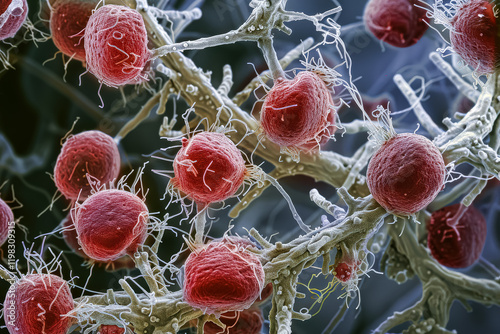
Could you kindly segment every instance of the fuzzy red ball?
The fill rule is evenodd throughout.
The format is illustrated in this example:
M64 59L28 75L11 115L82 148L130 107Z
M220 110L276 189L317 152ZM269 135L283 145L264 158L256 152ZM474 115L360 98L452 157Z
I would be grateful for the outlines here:
M123 334L125 333L125 329L123 327L119 327L115 325L102 325L99 330L98 334Z
M204 334L257 334L261 333L263 322L263 317L262 312L259 308L254 307L238 312L231 312L223 313L220 317L221 322L226 325L226 330L222 332L222 328L211 322L206 322L204 326Z
M13 37L20 29L26 19L28 12L28 6L26 0L11 0L1 7L6 9L4 11L0 16L0 40L2 40Z
M201 132L188 139L183 138L182 147L177 154L174 161L174 177L171 181L173 185L199 204L206 204L223 201L237 192L244 180L247 170L243 159L241 153L234 143L221 133L209 132Z
M238 242L233 239L225 239L221 241L215 241L191 253L185 263L185 277L183 287L184 300L192 306L201 309L208 314L218 314L231 311L239 311L249 308L259 296L264 285L265 275L263 268L258 256L248 250L249 246Z
M125 254L132 254L144 243L146 236L148 220L148 209L144 203L138 196L123 190L110 189L97 192L88 198L77 208L76 213L75 223L79 244L86 255L90 258L99 261L112 261L117 259Z
M3 245L8 238L9 234L9 229L12 224L14 221L14 216L12 211L8 204L6 203L0 198L0 246Z
M367 183L373 197L378 203L388 211L395 214L404 215L412 214L426 207L437 195L443 189L446 174L445 165L442 155L434 144L423 136L411 133L399 134L383 143L370 160L367 171Z
M66 140L57 159L54 171L54 177L55 183L60 192L67 198L75 200L78 199L83 200L89 196L92 188L88 183L87 174L97 179L103 184L113 180L118 177L120 166L120 157L118 148L112 137L99 131L86 131L70 137Z
M458 10L451 22L453 28L450 32L450 40L453 48L457 53L466 63L480 74L485 74L492 73L499 64L500 59L498 45L499 41L497 23L492 4L488 1L473 0L462 5Z
M447 206L433 213L427 226L428 236L428 246L433 257L441 264L448 267L457 268L465 268L475 263L480 256L486 240L487 231L487 227L485 219L481 212L471 206L467 208L463 207L459 203L453 205ZM457 215L459 209L465 210L461 216Z
M99 2L98 0L80 0L76 1L58 0L53 3L50 18L50 27L53 42L60 51L66 55L80 61L85 62L86 58L84 44L84 31L92 12Z
M261 126L267 138L273 142L283 147L289 147L293 146L308 149L314 148L325 142L335 131L335 112L333 100L330 90L318 74L311 71L301 71L292 79L278 79L265 98L260 117Z
M425 9L417 7L423 5L417 0L370 0L365 8L363 19L366 27L376 38L393 46L402 48L411 46L418 42L429 27Z
M335 269L335 277L339 280L343 282L345 282L349 281L352 277L353 271L355 266L354 264L350 265L348 263L344 262L340 262Z
M49 274L31 274L23 277L11 286L7 293L4 305L4 317L7 328L10 334L66 334L73 322L73 318L67 316L74 308L74 302L68 285L66 281L57 276Z
M12 1L13 0L4 0L0 1L0 15L4 13L8 8L10 5Z
M112 5L105 5L96 10L89 19L85 30L84 41L86 56L87 68L101 82L112 87L116 87L135 82L150 58L150 53L147 47L148 39L146 28L142 16L135 10L124 6Z
M71 214L69 214L62 220L63 232L62 230L63 237L66 243L71 250L79 256L88 259L88 257L81 248L81 247L78 241L78 235ZM135 267L133 259L128 256L123 256L113 261L95 261L99 264L105 266L106 271L114 271L119 270L125 268L131 269Z

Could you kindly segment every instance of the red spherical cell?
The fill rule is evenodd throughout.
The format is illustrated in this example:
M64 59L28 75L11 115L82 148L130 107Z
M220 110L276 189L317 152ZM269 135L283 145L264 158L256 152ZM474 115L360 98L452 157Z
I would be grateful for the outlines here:
M125 329L122 327L121 327L114 325L101 325L98 334L123 334L125 333Z
M498 32L496 18L493 10L493 6L489 1L473 0L463 4L457 11L451 22L453 28L450 32L450 40L453 48L462 59L477 72L480 74L492 73L499 63L498 39L497 32Z
M146 28L142 16L135 10L124 6L112 5L106 5L101 7L92 14L85 29L84 42L88 70L101 82L112 87L116 87L131 83L135 83L143 70L150 57L150 53L147 47L148 39Z
M66 243L71 250L76 254L83 258L88 259L88 257L83 251L78 241L78 235L71 214L69 214L62 220L63 232L63 237ZM128 256L124 256L112 261L95 261L100 265L104 266L107 271L115 271L126 268L131 269L135 267L134 261Z
M363 18L366 27L376 38L393 46L402 48L411 46L418 42L429 27L425 9L417 7L423 5L417 0L370 0L366 5Z
M58 189L66 198L75 200L87 198L90 194L92 189L88 183L87 174L95 178L102 184L109 182L117 178L119 174L120 164L120 157L117 145L113 138L103 132L97 131L86 131L70 137L66 140L57 159L54 171L54 177L55 183Z
M441 264L448 267L457 268L465 268L475 263L480 256L486 240L487 231L487 227L485 219L481 212L472 206L466 207L459 204L447 206L433 213L427 226L428 236L428 246L433 257Z
M272 296L273 292L273 287L272 283L268 283L263 289L260 294L259 299L258 297L254 303L254 305L258 305L264 303L268 298Z
M183 287L184 300L190 305L200 309L209 314L218 314L231 311L239 311L249 308L259 296L264 285L265 275L263 268L258 256L248 250L249 246L236 242L232 239L220 241L215 241L191 253L185 263L185 275Z
M8 8L12 1L13 0L1 0L0 3L0 15L2 15Z
M6 203L0 198L0 246L3 245L8 238L9 234L9 230L14 222L14 216L12 211L8 204Z
M301 71L292 79L278 79L265 98L260 117L261 126L266 136L273 142L283 147L289 147L293 146L306 149L317 147L326 141L335 131L335 113L333 99L330 91L319 75L311 71Z
M226 327L225 331L214 323L212 322L206 322L204 326L204 334L259 334L261 331L263 323L263 317L262 312L259 308L254 307L238 312L227 312L222 314L219 319Z
M343 282L347 282L348 281L352 278L353 270L355 270L355 266L353 264L351 265L345 262L340 262L335 269L335 277L339 280Z
M138 247L142 245L146 239L148 219L149 218L148 209L145 204L138 196L123 190L110 189L97 192L89 197L77 208L76 212L75 225L79 243L83 251L89 258L99 261L113 261L126 254L130 255L137 251Z
M4 304L4 318L9 334L66 334L74 320L68 314L74 310L74 302L67 282L61 278L57 276L49 274L30 274L22 278L12 285L8 291L6 297Z
M78 242L78 236L71 214L69 214L63 219L62 224L63 230L62 232L64 240L68 246L73 252L82 257L87 258L86 254L82 251L80 246Z
M401 215L410 215L426 207L437 195L443 189L446 172L443 157L435 145L429 140L423 136L411 133L399 134L383 143L370 160L367 171L367 183L372 195L377 202L389 212Z
M66 55L80 61L85 62L86 58L83 38L86 25L94 9L99 1L97 0L58 0L53 3L50 18L50 28L53 42L60 51Z
M11 0L9 4L8 2L1 7L4 7L8 3L7 7L0 16L0 41L14 36L19 30L23 24L26 19L28 11L28 6L26 0Z
M184 193L191 199L199 204L206 204L223 201L236 193L242 184L246 175L247 170L243 159L241 153L234 143L221 133L209 132L201 132L188 139L184 138L182 141L182 147L177 154L174 160L174 177L171 181L173 186L177 188Z

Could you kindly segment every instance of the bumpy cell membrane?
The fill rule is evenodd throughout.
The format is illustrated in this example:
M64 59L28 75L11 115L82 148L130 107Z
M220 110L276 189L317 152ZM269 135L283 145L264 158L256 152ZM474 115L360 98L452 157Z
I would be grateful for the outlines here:
M28 6L26 0L11 0L10 4L6 8L5 7L5 3L0 9L0 13L2 8L5 8L0 16L0 40L2 40L13 37L20 29L26 19L28 12Z
M230 311L239 311L249 308L260 295L264 285L265 275L262 265L258 257L247 249L249 244L239 242L233 238L228 240L213 242L191 253L185 263L185 277L183 290L184 300L193 307L199 308L209 314L218 314Z
M445 266L455 268L464 268L469 266L476 262L480 256L486 240L487 230L486 220L480 211L471 206L467 208L458 203L450 206L445 207L433 213L430 220L427 225L428 235L428 246L433 257L440 263Z
M77 1L73 0L67 1L60 0L53 3L50 19L50 27L53 41L57 48L66 55L80 61L84 62L86 59L84 44L84 36L85 28L94 8L98 5L98 0L91 0Z
M7 329L12 334L38 334L42 333L59 334L66 334L74 320L68 314L74 309L74 302L67 282L61 278L57 276L49 274L31 274L23 277L10 287L4 303L4 317Z
M151 55L147 47L148 39L146 28L142 17L137 11L124 6L106 5L96 10L89 20L85 29L84 41L86 56L87 68L101 82L112 87L116 87L132 83L136 83Z
M500 42L498 35L498 28L492 4L487 1L473 0L461 6L451 21L453 28L450 32L450 40L453 48L467 64L479 74L485 74L492 73L500 64L500 52L498 46Z
M83 200L90 195L92 188L88 181L87 174L102 184L112 181L118 177L121 163L119 151L117 145L112 137L102 132L93 130L84 132L69 137L65 142L57 159L54 171L54 180L58 189L66 198L74 200L78 199Z
M110 189L97 192L88 198L77 208L76 212L75 225L79 243L83 251L89 258L99 261L113 261L126 254L130 255L137 251L138 247L144 243L147 235L147 226L149 218L148 208L145 204L138 196L123 190Z
M421 8L422 4L417 0L370 0L366 6L364 14L364 23L367 28L376 38L393 46L402 48L411 46L419 41L428 28L428 20L425 9Z
M221 133L209 132L203 132L197 134L190 139L183 139L182 143L182 147L177 154L174 163L174 172L175 176L171 181L174 186L189 196L189 198L200 204L206 204L223 201L236 193L244 181L246 170L245 163L239 150L234 143Z

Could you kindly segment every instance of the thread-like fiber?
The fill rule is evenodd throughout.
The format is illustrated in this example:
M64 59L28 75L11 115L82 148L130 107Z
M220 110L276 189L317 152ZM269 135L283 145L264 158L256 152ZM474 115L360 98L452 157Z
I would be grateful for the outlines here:
M101 82L112 87L116 87L135 82L149 59L148 36L142 16L135 10L124 6L112 5L105 5L94 12L87 24L85 31L85 47L87 68Z
M195 135L190 139L183 138L182 147L177 154L174 161L174 173L175 177L171 181L174 186L187 195L191 199L199 204L206 204L223 201L237 192L244 180L247 171L241 153L234 143L221 133L209 132L202 132Z
M222 332L222 328L211 322L206 322L204 326L204 334L256 334L261 333L263 319L262 310L256 307L251 307L251 308L238 312L228 312L221 315L220 318L221 322L226 325L226 330Z
M99 131L92 130L80 133L69 137L65 142L57 159L54 171L54 177L55 183L58 189L66 198L75 200L78 199L83 200L89 196L92 188L88 183L86 173L98 180L103 184L113 180L118 177L120 166L120 157L118 147L112 137Z
M367 184L374 199L388 211L395 214L406 215L412 214L426 207L437 195L443 189L446 172L445 165L442 155L433 143L423 136L411 133L402 133L388 140L377 150L371 159L367 171Z
M278 79L265 98L260 117L261 126L267 138L273 142L283 147L293 146L308 149L314 148L325 142L335 131L335 113L333 101L330 91L319 75L311 71L301 71L292 79Z
M441 264L448 267L457 268L464 268L469 266L476 262L480 256L486 241L487 229L486 221L482 213L472 206L468 207L461 217L457 220L456 215L460 207L460 203L447 206L433 213L427 226L428 236L428 246L433 257Z
M58 0L53 3L50 19L50 27L53 41L57 48L66 55L80 61L85 62L86 58L84 44L84 31L93 10L99 2L98 0Z
M148 213L148 209L142 200L138 196L123 190L110 189L97 192L85 200L78 208L76 213L75 224L79 243L83 251L89 258L99 261L113 261L126 254L130 255L137 251L138 247L144 243L147 235Z
M426 15L426 10L416 6L423 6L418 0L370 0L365 8L364 15L364 22L366 27L376 38L393 46L402 48L411 46L418 42L429 27L427 23L429 20Z
M28 6L26 0L10 0L5 4L0 7L5 8L2 14L0 14L0 40L3 40L12 37L19 31L23 24L26 19L28 12Z
M488 1L474 0L464 4L457 12L451 22L453 28L450 32L450 40L453 48L462 59L470 66L480 74L485 74L492 73L499 64L499 50L497 45L500 41L497 35L498 30L492 4Z
M14 216L12 211L8 204L6 203L0 198L0 246L3 245L8 238L9 232L9 223L15 222L14 221Z
M235 239L231 238L213 242L191 253L185 263L185 275L183 291L184 299L189 305L201 309L208 314L218 314L230 311L239 311L249 308L259 296L264 285L265 274L259 258L248 250L248 244L240 243Z
M73 321L72 317L65 316L73 310L73 299L68 285L66 281L57 276L49 274L30 274L22 278L12 285L8 291L4 304L4 317L7 328L10 334L66 334L70 327ZM13 305L12 309L8 308Z

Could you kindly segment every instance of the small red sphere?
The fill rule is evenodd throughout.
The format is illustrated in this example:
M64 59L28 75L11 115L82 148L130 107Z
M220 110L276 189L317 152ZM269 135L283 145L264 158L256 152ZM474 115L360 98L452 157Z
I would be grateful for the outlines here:
M402 215L410 215L426 207L437 195L443 189L446 174L445 165L442 155L434 144L423 136L411 133L399 134L383 143L370 160L367 171L367 183L373 197L381 206L391 213Z
M232 311L239 311L249 308L259 296L264 285L265 275L263 268L258 256L248 250L249 246L238 242L233 238L220 241L215 241L191 253L185 263L185 275L183 292L185 301L190 305L200 309L209 314L217 314Z
M204 326L204 334L257 334L261 333L263 322L263 317L262 312L259 308L254 307L238 312L229 312L223 313L220 317L221 322L226 325L226 330L222 332L222 328L211 322L206 322Z
M68 199L85 199L90 195L92 187L88 183L87 174L97 179L103 184L112 181L118 177L120 166L120 157L118 147L112 137L99 131L86 131L70 137L66 140L57 159L54 171L54 177L55 183L60 192Z
M411 46L418 42L429 27L425 9L415 6L422 4L417 0L370 0L366 6L364 13L364 22L366 26L373 34L376 38L393 46L402 48Z
M97 0L77 0L79 1L58 0L53 3L50 19L50 28L53 41L57 48L66 55L80 61L85 62L86 59L83 38L86 25L94 9L99 1Z
M137 81L150 57L150 53L147 47L148 39L146 28L142 16L135 10L124 6L112 5L105 5L96 10L89 19L85 30L84 41L86 56L87 68L101 82L112 87L117 87Z
M2 40L13 37L20 29L26 19L28 12L28 6L26 0L13 0L9 1L0 7L5 8L2 14L0 14L0 40Z
M480 74L485 74L492 73L498 65L500 60L498 48L497 23L492 4L488 1L473 0L462 5L458 10L451 22L453 28L450 32L450 38L453 48L467 64Z
M278 79L265 98L260 117L261 126L266 136L273 142L283 147L293 146L306 149L317 147L327 141L335 131L335 112L333 100L330 90L318 74L311 71L301 71L292 79Z
M138 196L123 190L110 189L97 192L89 197L77 208L76 213L75 223L79 244L86 255L93 260L102 261L113 261L126 254L132 254L145 242L149 215L148 209L144 203Z
M443 208L433 213L427 226L428 236L428 246L433 257L441 264L448 267L457 268L465 268L475 263L480 256L486 240L487 230L487 226L484 216L475 208L471 206L467 208L458 203Z
M62 231L64 240L68 246L75 254L88 260L89 259L82 249L78 241L78 235L71 214L69 214L62 220L63 231ZM133 269L135 265L134 261L128 256L126 255L112 261L96 261L99 265L103 265L107 271L115 271L126 268L129 269Z
M98 334L123 334L125 333L125 329L122 327L121 327L114 325L102 325L99 330Z
M236 193L242 184L244 180L247 170L243 159L241 153L234 143L221 133L209 132L201 132L188 139L183 138L182 147L177 154L174 161L174 172L175 176L171 181L174 186L187 195L191 199L199 204L206 204L223 201Z
M66 281L57 276L49 274L32 274L23 277L11 286L7 293L4 305L4 317L7 328L10 334L66 334L74 320L67 315L74 309L74 302L68 285Z
M8 238L9 234L9 229L13 223L14 221L14 216L12 211L8 204L6 203L0 198L0 246L3 245Z

